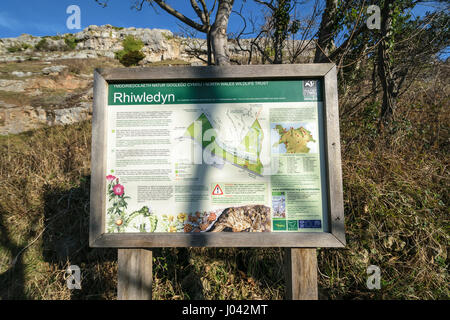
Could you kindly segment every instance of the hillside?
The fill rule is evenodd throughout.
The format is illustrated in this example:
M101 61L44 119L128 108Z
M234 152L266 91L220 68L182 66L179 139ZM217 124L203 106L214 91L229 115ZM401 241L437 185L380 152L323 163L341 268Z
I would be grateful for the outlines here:
M90 119L92 108L92 74L95 67L122 67L115 58L115 52L122 49L122 41L126 36L131 35L143 41L145 56L141 65L149 65L161 63L190 64L194 59L185 54L184 45L193 45L194 41L188 43L179 38L175 38L169 30L130 28L126 29L109 26L91 26L80 32L73 35L69 34L49 37L35 37L28 35L23 35L17 38L8 38L0 39L0 134L17 133L46 126L69 124Z
M175 36L170 30L133 28L118 28L110 25L100 26L92 25L78 33L44 37L36 37L29 35L22 35L16 38L0 38L0 135L11 133L18 133L47 126L70 124L84 120L89 120L92 112L92 100L93 70L98 67L123 67L115 57L115 53L123 49L123 41L128 35L142 41L144 58L138 65L143 66L168 65L204 65L206 47L204 39L194 39ZM234 43L230 41L229 50L235 58L244 59L246 54ZM307 59L312 56L312 51L305 50L301 57ZM248 40L243 40L241 45L244 50L248 44Z
M76 50L64 49L65 39L48 39L55 50L40 52L20 43L38 44L42 39L28 36L1 40L0 51L0 299L115 299L117 282L117 250L88 248L91 134L92 70L100 66L121 66L110 53L120 49L120 40L129 32L142 33L142 38L148 35L144 65L169 65L199 63L183 53L182 40L163 30L149 31L122 29L107 26L88 28L79 34ZM347 92L340 92L340 116L347 245L345 249L318 249L319 299L446 299L450 298L448 269L449 225L449 189L450 115L448 111L450 91L448 63L438 61L419 74L398 101L398 116L389 134L377 131L380 96L360 101L370 90L371 70L367 69ZM154 250L154 299L283 299L285 284L282 266L285 252L279 248L172 248ZM79 265L83 273L82 290L70 290L66 287L65 269L72 264ZM366 286L368 265L378 265L381 270L381 290L369 290Z

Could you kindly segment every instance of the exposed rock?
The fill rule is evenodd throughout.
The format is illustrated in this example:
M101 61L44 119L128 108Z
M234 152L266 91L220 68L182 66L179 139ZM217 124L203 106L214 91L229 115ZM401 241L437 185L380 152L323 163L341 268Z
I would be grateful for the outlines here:
M0 135L12 134L16 134L21 132L39 128L46 124L47 120L47 116L46 111L41 108L34 108L30 106L23 107L15 107L6 109L0 108Z
M16 107L15 105L6 103L7 102L1 101L0 102L0 108L4 108L7 109Z
M13 92L21 92L25 91L25 87L26 83L24 81L20 80L12 80L0 79L0 90L8 91Z
M48 37L40 37L24 34L16 38L6 38L0 39L0 62L12 63L17 62L24 62L24 66L33 66L30 70L17 63L17 70L1 71L0 76L7 74L21 79L0 79L0 91L6 95L5 100L13 103L6 103L0 100L0 134L19 133L23 131L39 128L46 125L57 125L68 124L91 118L93 93L92 86L92 75L78 74L77 70L81 73L88 69L78 67L84 62L74 62L75 69L70 64L72 60L96 59L106 57L115 59L115 52L123 49L122 43L125 38L130 35L142 41L144 45L142 51L146 56L139 64L144 65L165 60L184 61L194 66L205 64L192 53L206 52L207 47L205 39L192 39L175 36L171 31L162 29L130 28L116 28L110 25L98 26L92 25L77 33L60 35ZM241 50L251 49L251 39L242 39L239 44L229 40L230 54L241 59L247 59L249 55ZM304 42L309 43L309 47L301 55L307 58L312 56L314 52L314 42ZM76 39L76 48L70 49L64 40L68 35ZM45 38L48 46L44 51L36 51L35 46ZM286 46L298 46L301 42L288 42ZM39 60L39 69L35 70L34 62ZM201 58L206 60L206 56L202 53ZM40 69L42 64L48 65Z
M10 106L7 108L0 104L0 135L15 134L26 131L40 128L45 126L64 125L75 123L81 121L90 119L92 115L92 103L80 103L78 106L66 109L46 110L40 107L36 108L29 106L20 107Z
M80 79L75 77L71 75L64 76L66 77L61 77L57 80L46 78L38 78L28 79L26 87L28 89L54 89L52 90L59 89L64 89L69 91L82 88L86 88L91 82L90 80L86 79ZM1 88L1 80L0 81L0 90Z
M144 44L143 52L146 56L143 62L146 63L170 59L177 60L184 60L188 62L198 61L198 59L187 53L190 51L196 51L200 50L206 52L206 43L205 39L195 39L176 37L170 30L160 29L134 28L116 28L110 25L98 26L92 25L77 33L73 34L66 34L50 37L45 37L48 47L50 51L45 53L39 52L31 52L29 48L24 53L28 52L28 57L14 53L8 53L7 49L14 46L26 45L26 47L35 47L44 37L36 37L29 35L23 35L17 38L5 38L0 40L0 61L23 61L39 55L49 61L61 59L83 59L101 57L107 57L114 58L114 53L122 49L122 41L129 35L141 40ZM74 36L77 42L75 50L69 51L64 39L67 35ZM236 54L242 55L242 52L238 44L231 41L228 44L231 55ZM250 48L251 42L247 39L240 40L240 45L244 50ZM310 47L302 55L307 56L311 56L313 52L314 43L310 42ZM299 42L295 42L290 41L285 45L288 47L293 45L298 46Z
M90 108L87 104L83 104L83 105L76 107L65 109L61 109L53 110L54 118L53 125L63 125L70 124L84 120L89 119L91 112Z
M18 77L25 77L30 76L34 73L30 72L14 71L10 73L13 74L11 75Z
M188 59L189 62L197 60L185 54L181 44L181 38L175 37L171 31L162 29L130 28L115 28L109 25L99 26L92 25L73 35L77 42L75 50L69 51L64 39L68 34L51 37L45 37L49 51L43 52L34 52L28 49L20 54L14 53L10 53L6 50L11 47L24 46L34 48L44 37L35 37L28 35L23 35L17 38L5 38L0 40L0 62L24 61L38 56L42 59L49 61L61 59L84 59L102 57L114 58L117 51L123 49L122 42L129 35L141 40L144 44L143 52L146 56L143 63L160 61L163 59ZM27 52L29 56L24 56ZM192 41L189 39L184 42Z
M67 68L67 66L63 65L54 65L56 66L52 66L44 68L42 71L43 74L48 75L54 73L59 73L63 71L63 70Z

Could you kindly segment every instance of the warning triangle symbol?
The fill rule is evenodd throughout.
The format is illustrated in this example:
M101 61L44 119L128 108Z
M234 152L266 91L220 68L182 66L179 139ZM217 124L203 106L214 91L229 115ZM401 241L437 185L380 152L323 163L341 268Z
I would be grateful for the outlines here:
M212 195L223 195L223 192L219 185L217 184L214 189L212 193Z

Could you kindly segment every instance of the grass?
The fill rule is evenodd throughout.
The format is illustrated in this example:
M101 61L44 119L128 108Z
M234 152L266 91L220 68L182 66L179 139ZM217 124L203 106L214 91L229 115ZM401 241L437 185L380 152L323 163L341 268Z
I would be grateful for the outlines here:
M345 249L318 249L320 299L448 299L450 295L448 284L449 210L449 114L445 111L448 106L449 87L440 77L418 81L399 101L398 114L402 115L394 124L389 135L376 131L378 98L355 109L355 103L348 99L341 102L341 132L347 245ZM88 248L91 125L88 121L69 126L46 128L17 135L0 137L0 272L0 299L115 299L117 283L117 250ZM279 248L161 248L154 251L154 282L153 295L155 299L283 299L285 286L282 267L285 253ZM65 270L70 263L80 266L82 273L82 290L68 290L65 284ZM366 289L367 267L373 264L381 268L381 290ZM440 70L434 70L430 74L439 74Z
M174 66L179 65L190 65L190 63L182 60L174 59L175 60L166 59L168 60L156 61L158 62L153 62L147 65L148 66L163 66L170 65Z
M26 73L26 72L39 73L41 72L43 68L48 67L49 65L41 62L29 61L22 62L6 62L0 63L0 79L25 79L31 77L19 77L11 75L11 72L16 71L20 71Z
M35 96L31 96L23 93L19 94L15 92L0 90L0 101L17 106L24 106L41 107L45 109L52 109L71 106L71 104L75 104L74 97L77 97L85 91L85 89L79 89L75 90L72 94L68 94L67 90L61 89L53 89L43 88L40 95Z
M18 94L15 92L0 90L0 101L17 106L22 106L29 105L33 107L42 107L46 109L65 107L69 105L76 104L75 98L86 91L88 88L77 88L69 93L68 91L57 86L62 83L60 80L67 76L67 72L76 77L83 75L92 74L95 68L104 67L117 67L121 65L117 60L106 58L99 58L95 59L62 59L57 62L58 65L65 65L69 67L58 76L46 76L42 75L38 78L35 74L40 74L43 68L50 66L41 62L35 62L31 61L19 62L0 63L0 78L2 79L26 81L28 79L50 79L55 81L56 88L45 88L46 81L41 83L43 87L38 89L42 92L34 96L24 93ZM26 77L16 77L10 73L14 71L31 72L34 74Z
M0 90L0 101L9 104L22 106L24 105L28 105L31 103L32 97L29 96L24 94L19 94L16 92L7 91L3 90Z
M21 43L21 44L14 46L8 47L7 50L8 52L13 53L19 52L32 48L32 46L26 43Z
M58 64L67 65L70 73L77 75L92 75L96 68L106 68L121 67L122 65L115 59L108 58L102 57L103 58L89 59L64 59L58 60Z

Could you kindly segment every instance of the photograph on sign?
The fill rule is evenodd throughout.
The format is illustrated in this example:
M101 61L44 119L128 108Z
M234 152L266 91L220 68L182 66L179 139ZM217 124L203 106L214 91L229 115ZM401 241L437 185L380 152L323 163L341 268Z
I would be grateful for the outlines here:
M311 79L293 79L289 80L247 81L210 81L109 83L107 97L106 171L104 175L106 182L104 229L106 233L235 232L328 232L326 174L324 143L322 81Z

